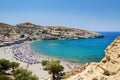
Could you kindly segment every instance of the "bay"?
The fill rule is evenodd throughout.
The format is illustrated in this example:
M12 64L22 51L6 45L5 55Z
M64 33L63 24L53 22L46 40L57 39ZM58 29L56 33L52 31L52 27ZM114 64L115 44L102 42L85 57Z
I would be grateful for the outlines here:
M100 61L104 56L105 54L105 52L104 52L107 46L110 45L113 40L120 35L120 32L97 32L103 35L105 37L103 38L99 38L89 39L73 40L46 40L34 42L30 44L30 48L35 52L40 53L54 57L66 60L72 61L78 63L83 63L96 62Z

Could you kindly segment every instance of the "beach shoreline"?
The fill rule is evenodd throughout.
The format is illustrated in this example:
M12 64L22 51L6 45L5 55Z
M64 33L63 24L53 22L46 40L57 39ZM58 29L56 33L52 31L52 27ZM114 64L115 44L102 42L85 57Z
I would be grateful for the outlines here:
M20 45L20 49L25 55L29 55L32 56L37 59L41 62L43 61L41 60L60 60L62 66L63 64L64 68L64 72L66 72L66 73L71 71L72 70L76 67L80 67L82 65L77 65L79 64L75 63L68 61L52 57L52 56L45 55L41 53L36 53L30 49L30 44L33 42L35 41L26 41L20 44L15 44L10 46L0 47L0 59L4 59L2 58L12 61L19 62L20 63L20 67L26 68L31 71L34 72L32 73L39 77L39 80L41 80L48 79L52 76L48 74L48 71L44 70L43 71L43 67L40 62L40 64L33 64L28 67L30 68L25 67L27 66L27 63L19 61L20 60L16 60L13 56L15 55L12 53L12 48L16 45Z
M74 63L78 65L84 65L82 63L78 63L74 61L68 59L64 59L62 58L49 55L42 53L39 52L39 53L32 50L30 46L31 43L36 42L38 41L29 41L27 45L28 47L28 51L32 52L34 56L38 56L36 57L41 56L48 57L52 60L58 60L67 62ZM40 40L39 39L39 41L40 41Z

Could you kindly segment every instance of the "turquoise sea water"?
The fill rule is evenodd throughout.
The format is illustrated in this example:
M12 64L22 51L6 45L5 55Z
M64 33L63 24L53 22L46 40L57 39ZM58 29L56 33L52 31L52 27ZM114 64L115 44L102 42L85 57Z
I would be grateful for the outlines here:
M99 61L103 58L105 53L104 52L104 51L109 44L118 36L120 35L120 32L98 32L100 33L105 36L104 37L104 38L87 39L75 40L49 40L34 42L30 44L31 49L36 52L45 54L46 55L47 55L59 58L72 61L80 63L84 63L89 62Z

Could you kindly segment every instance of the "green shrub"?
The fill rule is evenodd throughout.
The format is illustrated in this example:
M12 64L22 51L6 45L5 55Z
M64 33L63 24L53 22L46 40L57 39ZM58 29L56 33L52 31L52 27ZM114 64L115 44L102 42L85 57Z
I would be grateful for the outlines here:
M5 74L5 70L7 70L11 67L10 64L9 60L1 59L0 60L0 71L3 71Z
M10 64L12 69L13 67L13 72L15 68L19 67L19 63L15 62L11 62Z
M12 80L12 78L8 77L5 75L0 75L0 80Z
M13 72L14 78L15 76L15 80L37 80L39 79L35 76L32 76L32 72L27 70L28 69L19 68L17 69Z
M49 61L47 60L42 60L42 65L45 66L46 66Z

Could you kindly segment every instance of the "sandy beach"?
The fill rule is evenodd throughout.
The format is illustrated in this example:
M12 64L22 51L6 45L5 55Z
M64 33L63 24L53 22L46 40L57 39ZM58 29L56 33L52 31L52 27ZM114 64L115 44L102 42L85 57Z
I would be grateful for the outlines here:
M28 69L28 70L34 72L32 73L39 77L39 80L46 80L47 79L48 80L51 76L52 75L48 74L48 71L44 70L42 65L40 64L42 63L32 64L28 66L30 67L27 67L28 64L25 62L19 61L21 60L16 60L14 57L14 55L12 51L12 48L17 45L19 44L15 44L15 45L3 47L0 47L0 59L4 59L2 58L12 61L19 62L20 63L20 67L22 67ZM28 41L25 42L18 45L20 45L19 50L23 53L25 54L23 55L29 55L33 57L39 61L40 62L43 60L58 60L58 59L45 55L38 53L40 54L32 52L30 49L29 44L32 42L26 42ZM63 64L64 68L64 72L68 72L72 70L76 65L77 64L68 61L60 60L62 66Z

